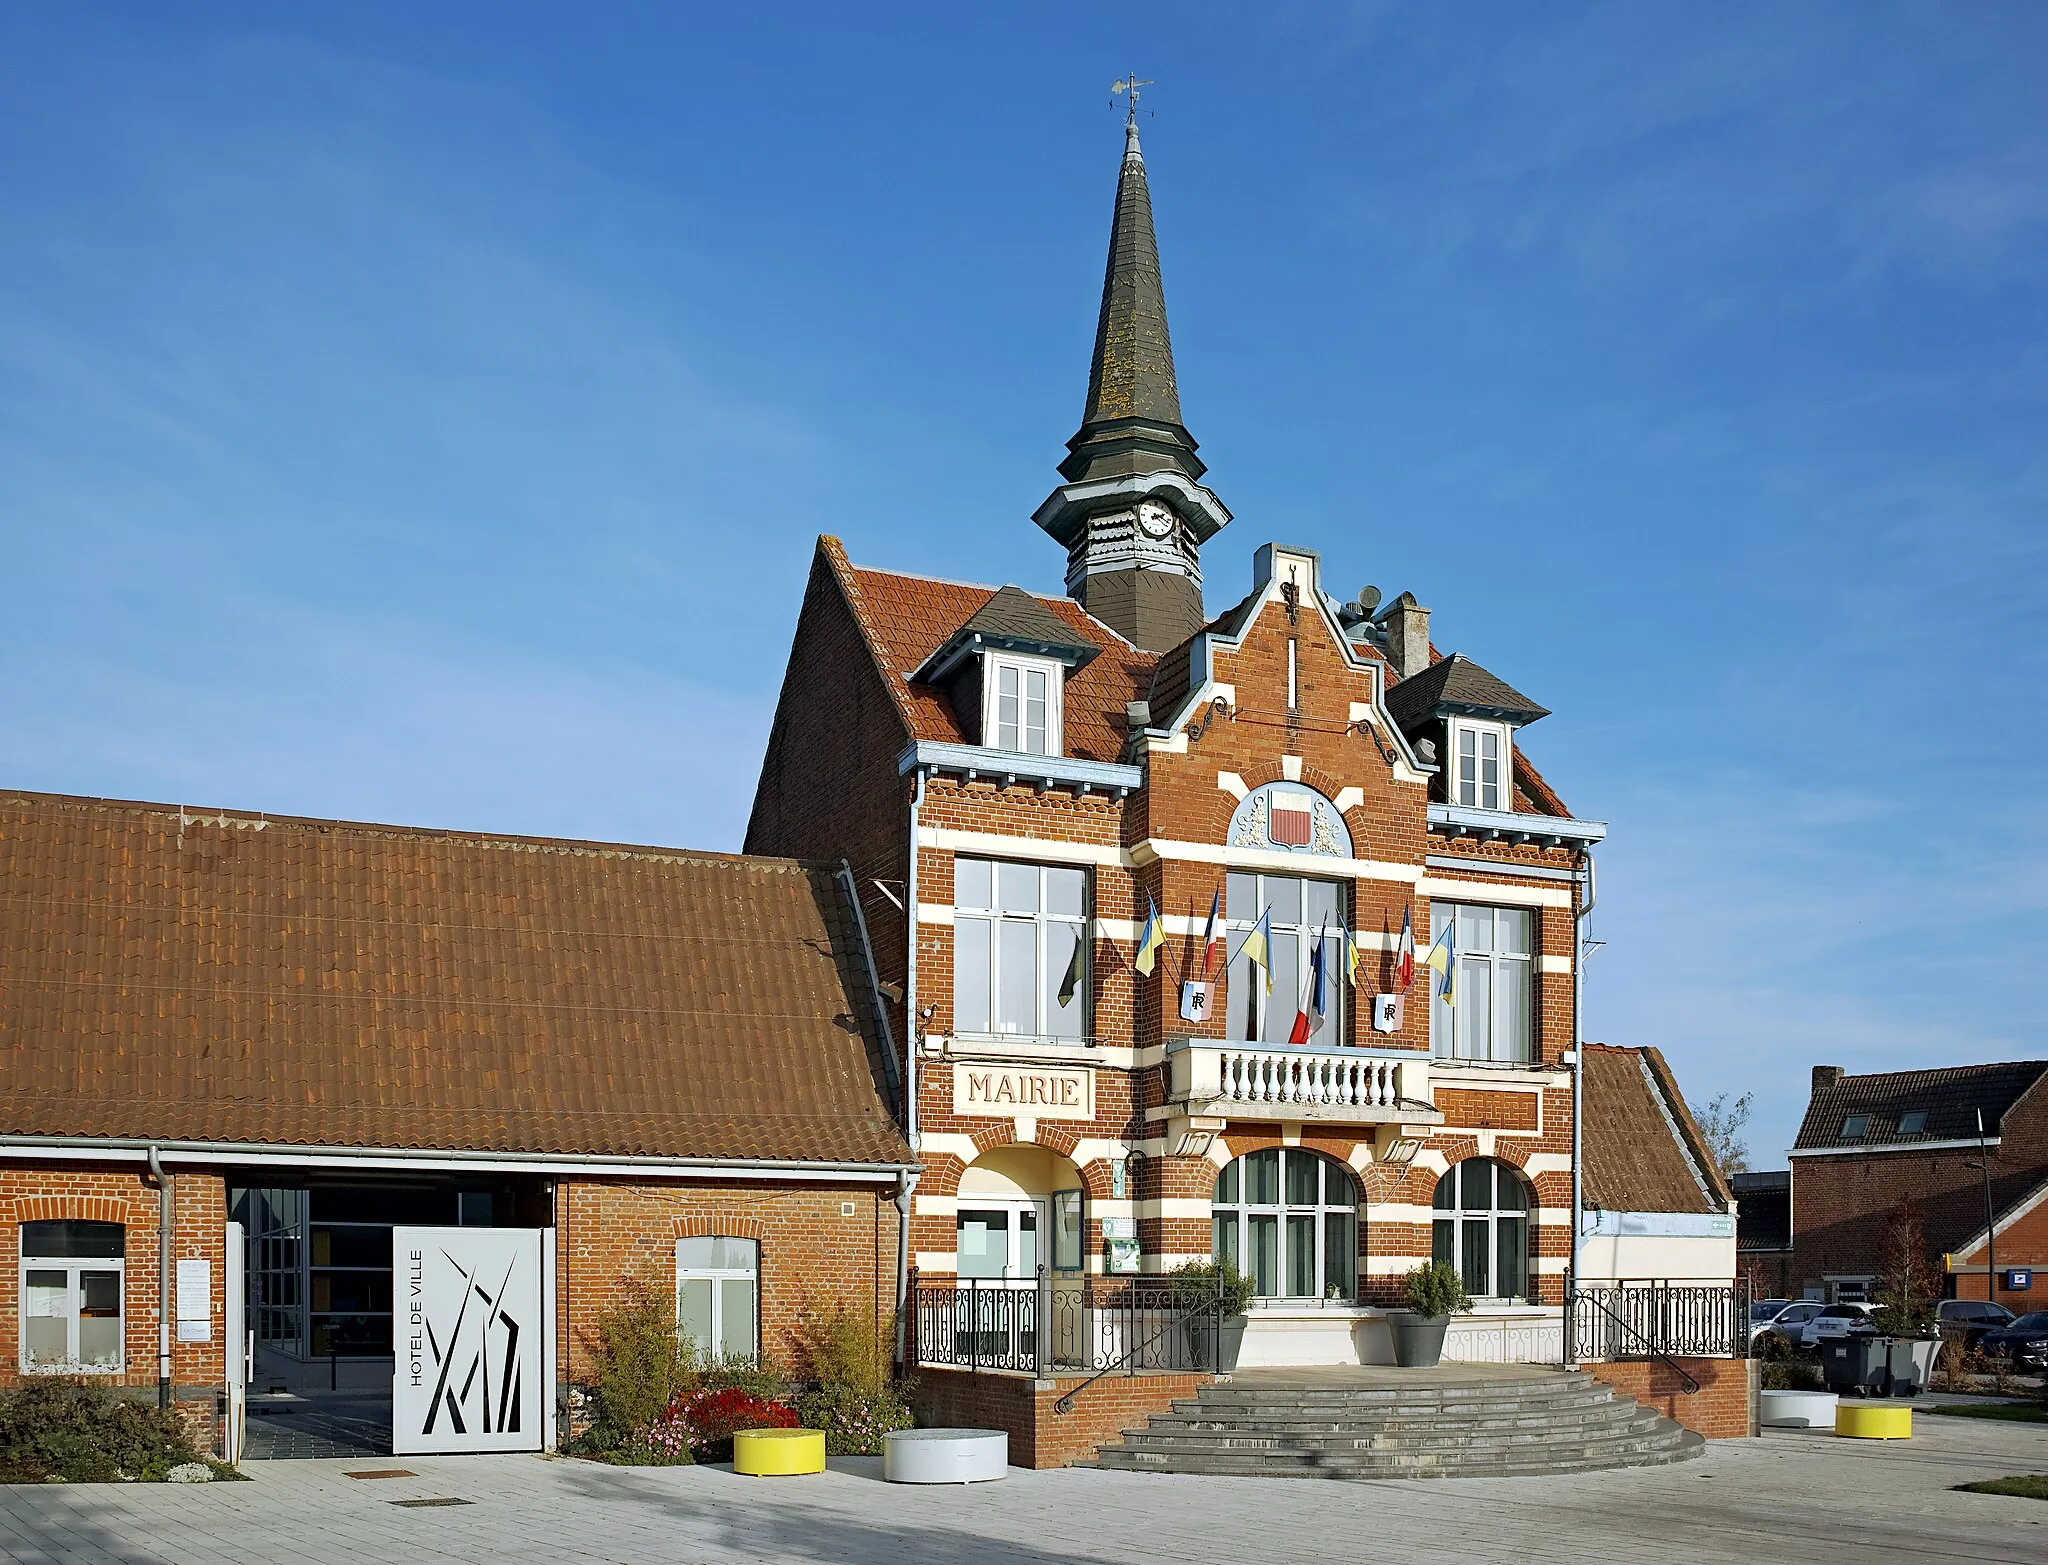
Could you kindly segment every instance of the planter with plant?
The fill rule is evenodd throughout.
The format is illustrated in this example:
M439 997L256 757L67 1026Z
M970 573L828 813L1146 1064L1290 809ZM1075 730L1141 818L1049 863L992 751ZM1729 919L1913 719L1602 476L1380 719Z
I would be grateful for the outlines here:
M1182 1319L1182 1328L1194 1368L1219 1373L1235 1371L1247 1322L1246 1311L1254 1292L1254 1283L1227 1260L1219 1262L1188 1262L1169 1273L1172 1307Z
M1404 1282L1405 1313L1397 1312L1390 1318L1396 1364L1405 1367L1433 1367L1440 1362L1450 1316L1472 1310L1472 1302L1457 1268L1434 1260L1407 1272Z

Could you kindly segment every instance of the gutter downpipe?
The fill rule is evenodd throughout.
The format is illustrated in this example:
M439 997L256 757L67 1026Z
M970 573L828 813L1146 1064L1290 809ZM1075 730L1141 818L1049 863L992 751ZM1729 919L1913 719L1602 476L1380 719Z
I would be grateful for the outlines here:
M1583 1161L1584 1055L1582 1012L1586 924L1598 899L1592 848L1582 849L1586 874L1585 897L1574 920L1573 985L1573 1026L1571 1188L1571 1241L1563 1329L1566 1366L1576 1368L1578 1361L1576 1302L1580 1276L1583 1215L1582 1165Z
M147 1149L148 1170L156 1185L159 1198L159 1280L157 1322L158 1405L160 1410L169 1411L171 1404L171 1252L173 1228L172 1188L156 1145L152 1144Z
M917 1060L920 1048L917 979L919 833L921 806L925 796L926 774L923 766L915 769L909 812L909 840L906 879L906 950L904 1066L902 1076L905 1133L914 1159L919 1153ZM913 1304L909 1297L909 1228L913 1194L919 1176L907 1170L900 1175L896 1200L898 1209L896 1359L906 1375L911 1367L906 1361L908 1316Z

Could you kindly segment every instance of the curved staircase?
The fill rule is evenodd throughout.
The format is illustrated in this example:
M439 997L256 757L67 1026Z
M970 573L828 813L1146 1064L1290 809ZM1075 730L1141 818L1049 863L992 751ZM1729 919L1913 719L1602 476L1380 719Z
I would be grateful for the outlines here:
M1516 1366L1447 1366L1438 1370L1252 1370L1211 1385L1099 1451L1094 1466L1118 1470L1217 1475L1381 1479L1462 1476L1519 1476L1665 1464L1698 1455L1704 1438L1583 1373Z

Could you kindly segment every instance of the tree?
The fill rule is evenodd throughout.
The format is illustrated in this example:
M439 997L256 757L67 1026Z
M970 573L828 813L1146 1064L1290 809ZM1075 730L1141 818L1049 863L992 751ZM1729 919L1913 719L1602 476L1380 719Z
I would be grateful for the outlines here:
M1724 1091L1709 1100L1696 1118L1709 1152L1723 1176L1748 1172L1748 1149L1742 1133L1750 1117L1753 1094L1745 1093L1731 1102L1729 1094Z
M1882 1249L1882 1270L1873 1300L1884 1307L1883 1329L1901 1336L1932 1336L1935 1322L1935 1301L1940 1283L1931 1261L1919 1205L1907 1198L1896 1205L1889 1214Z

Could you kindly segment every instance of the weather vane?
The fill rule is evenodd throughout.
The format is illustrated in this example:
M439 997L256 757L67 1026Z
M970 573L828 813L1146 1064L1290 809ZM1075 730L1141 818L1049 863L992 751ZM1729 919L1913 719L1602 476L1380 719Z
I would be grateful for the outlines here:
M1137 79L1134 72L1127 78L1118 80L1112 84L1112 107L1116 96L1128 93L1129 97L1127 124L1134 125L1137 116L1141 87L1156 84L1152 79Z

